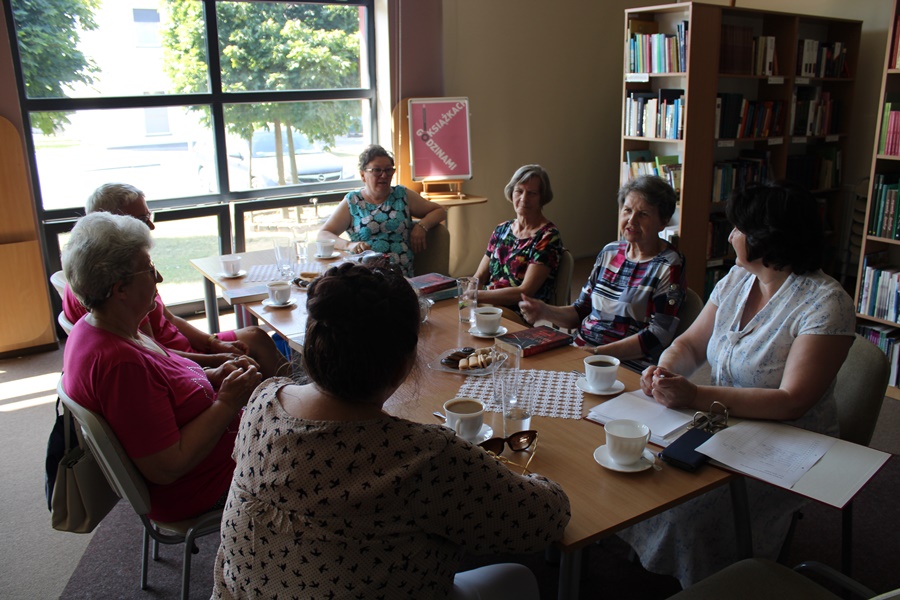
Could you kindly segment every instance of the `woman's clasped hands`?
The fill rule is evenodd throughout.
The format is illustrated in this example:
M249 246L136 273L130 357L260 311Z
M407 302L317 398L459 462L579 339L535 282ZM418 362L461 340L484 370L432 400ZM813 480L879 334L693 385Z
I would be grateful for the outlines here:
M217 399L235 406L244 406L252 393L262 380L258 364L251 358L247 356L239 356L229 360L218 367L206 370L207 377L218 393Z
M663 367L652 365L642 372L640 381L642 391L653 398L659 403L670 408L679 408L691 406L697 394L697 386L691 382L685 377L677 374Z

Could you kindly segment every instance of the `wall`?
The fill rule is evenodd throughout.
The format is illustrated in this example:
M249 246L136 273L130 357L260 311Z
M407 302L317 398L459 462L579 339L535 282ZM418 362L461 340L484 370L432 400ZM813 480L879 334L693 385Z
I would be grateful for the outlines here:
M661 3L618 0L560 0L550 3L533 0L444 0L444 93L449 96L470 97L474 178L464 186L468 193L490 196L489 204L451 214L451 231L461 250L451 261L452 273L473 273L495 224L514 215L510 205L503 199L502 189L517 166L532 162L541 163L551 175L556 199L544 211L562 230L564 243L578 257L593 255L616 235L615 194L618 178L624 9ZM847 131L851 134L850 153L844 169L847 184L868 175L891 2L887 0L797 0L790 2L771 0L747 0L736 3L738 7L795 12L864 20L854 111ZM731 2L709 2L726 6Z

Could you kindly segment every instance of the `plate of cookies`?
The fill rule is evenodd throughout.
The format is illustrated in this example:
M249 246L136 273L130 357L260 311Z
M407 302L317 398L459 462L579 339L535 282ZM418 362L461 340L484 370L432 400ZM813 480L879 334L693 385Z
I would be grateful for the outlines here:
M464 375L487 375L496 370L506 359L507 355L491 347L477 349L469 347L451 349L442 353L432 362L428 364L431 369Z

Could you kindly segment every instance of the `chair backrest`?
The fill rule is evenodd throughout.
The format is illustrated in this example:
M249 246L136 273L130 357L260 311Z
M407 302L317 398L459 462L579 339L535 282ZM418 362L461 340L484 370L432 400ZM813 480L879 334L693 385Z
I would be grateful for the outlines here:
M58 315L57 320L59 324L66 334L66 336L70 334L74 324L69 321L65 315L65 313L61 311Z
M871 440L884 399L890 374L890 364L882 350L858 334L845 361L836 375L835 394L837 405L841 439L862 445L868 445Z
M143 477L126 454L109 425L101 416L83 407L68 396L64 389L62 376L57 387L59 398L72 414L81 427L85 440L113 490L122 498L129 502L138 515L146 515L150 509L150 496Z
M429 273L438 273L449 276L450 237L449 230L441 223L429 229L426 239L426 249L414 256L414 271L417 276Z
M551 304L558 306L564 306L571 303L571 289L574 266L574 258L570 251L564 249L561 254L559 265L556 276L553 302Z
M674 337L677 337L686 331L703 309L704 303L698 294L689 288L686 287L684 300L678 314L679 319L679 323L676 329Z
M61 299L65 299L65 288L67 281L64 272L61 270L53 273L50 277L50 281L53 286L59 295Z

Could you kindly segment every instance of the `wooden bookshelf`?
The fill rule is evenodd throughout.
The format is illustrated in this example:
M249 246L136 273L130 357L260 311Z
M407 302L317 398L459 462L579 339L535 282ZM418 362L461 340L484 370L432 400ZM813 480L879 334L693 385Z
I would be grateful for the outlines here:
M800 179L822 199L823 214L835 241L841 237L840 175L835 163L836 156L846 161L847 127L852 108L853 79L860 46L861 22L813 16L687 2L626 10L621 155L623 179L631 174L627 159L647 150L654 156L679 156L681 161L681 202L676 213L679 249L685 255L688 285L701 295L708 291L710 278L732 265L733 252L724 239L710 240L712 230L725 237L730 228L721 224L725 200L739 181ZM641 96L647 101L662 89L684 89L683 126L680 139L661 139L652 135L638 136L629 127L634 112L628 103ZM635 73L630 51L632 32L657 32L678 38L679 24L688 23L683 66L676 72ZM819 71L797 71L801 40L816 40L823 59L836 49L842 61L823 60ZM727 128L722 117L724 98L739 99L736 127ZM810 128L801 127L809 115L818 116ZM805 102L801 116L793 109L797 101ZM750 119L749 114L761 116L762 120Z
M858 331L884 350L893 365L887 395L900 400L900 390L898 378L898 362L900 355L900 320L897 316L898 292L897 276L889 277L892 269L900 269L900 202L895 198L892 202L885 186L900 182L900 141L891 149L887 144L892 137L900 136L900 70L898 66L898 45L900 41L900 0L895 0L886 48L878 115L869 184L861 248L861 254L855 298L858 318ZM894 111L898 111L892 133L889 114Z

